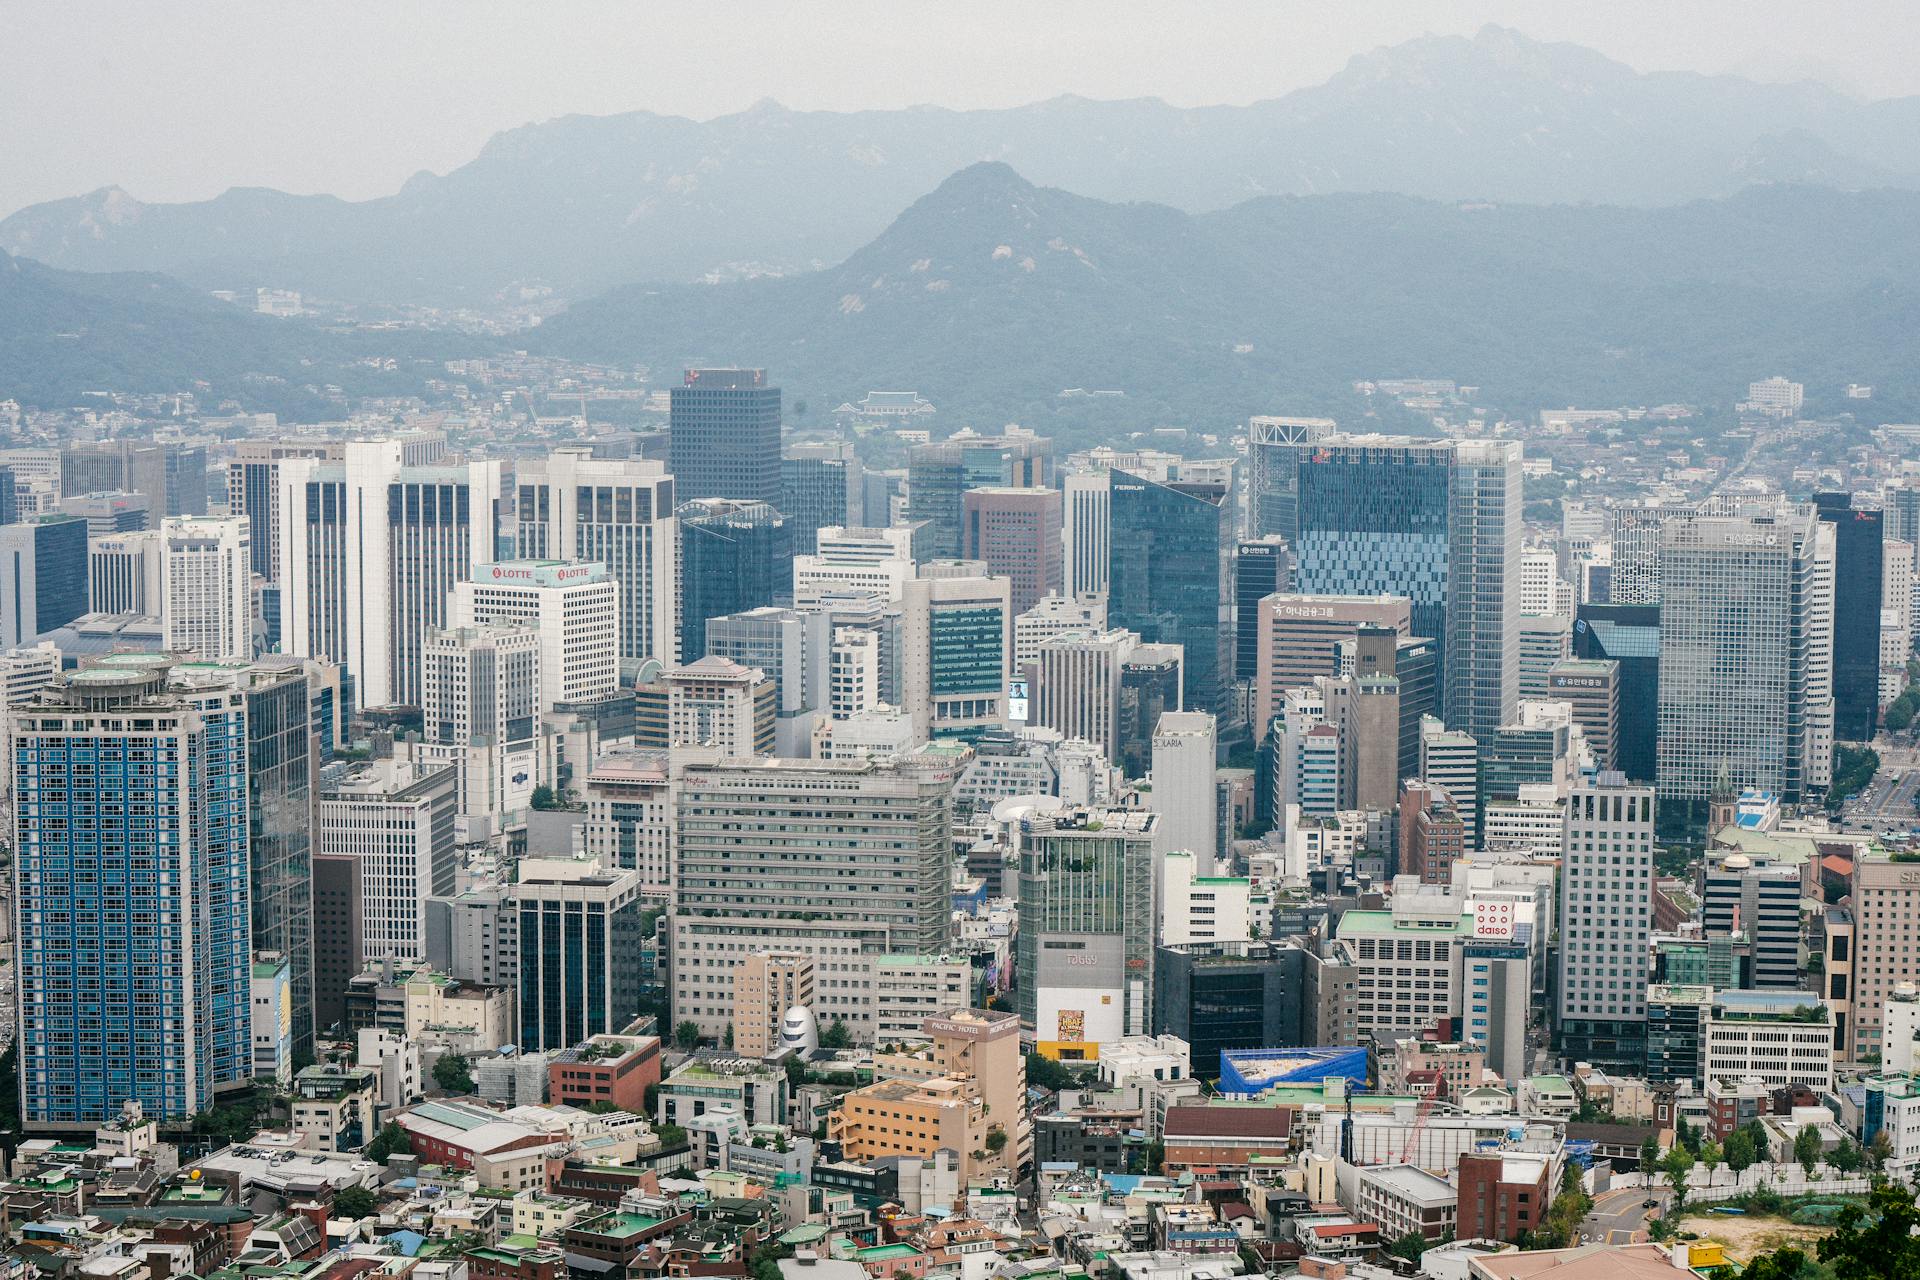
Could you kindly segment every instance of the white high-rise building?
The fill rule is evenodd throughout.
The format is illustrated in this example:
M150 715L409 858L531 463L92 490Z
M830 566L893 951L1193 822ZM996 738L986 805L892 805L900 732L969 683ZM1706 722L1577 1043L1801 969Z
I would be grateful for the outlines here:
M1064 595L1070 598L1106 594L1110 562L1111 514L1110 471L1102 469L1070 473L1062 479L1064 509L1063 532L1064 554Z
M531 624L496 624L433 630L426 638L423 719L425 742L421 751L428 759L454 767L458 781L458 807L470 838L487 822L497 830L513 815L530 809L534 789L542 782L540 738L542 636Z
M1746 404L1752 409L1785 417L1796 417L1804 406L1804 385L1778 375L1749 383Z
M158 529L91 538L89 544L89 607L92 612L159 617L162 609L166 539Z
M1649 942L1653 922L1655 801L1653 789L1626 784L1621 774L1608 772L1593 783L1576 786L1567 800L1558 913L1560 937L1557 1024L1567 1057L1609 1066L1644 1059Z
M913 719L916 735L929 739L942 733L963 733L1006 725L1012 648L1011 590L1009 580L968 574L914 578L904 586L900 707Z
M1149 805L1160 815L1155 828L1157 855L1181 851L1192 854L1199 877L1214 876L1219 860L1219 821L1215 782L1216 718L1207 712L1164 712L1160 718L1152 739L1152 788Z
M1533 548L1522 551L1520 562L1520 613L1524 616L1554 616L1570 611L1571 593L1559 576L1557 554L1550 548Z
M1663 526L1657 782L1663 799L1703 801L1723 777L1735 787L1757 787L1796 800L1828 784L1833 728L1834 526L1816 519L1810 508L1784 506L1765 514L1670 520Z
M818 605L823 598L850 592L872 592L892 602L902 599L906 583L915 576L911 527L853 528L830 526L817 530L815 555L794 556L794 599L797 609Z
M1886 539L1882 545L1883 576L1879 700L1883 706L1894 700L1905 687L1905 667L1913 648L1913 614L1915 553L1914 544L1898 539Z
M1063 737L1084 739L1099 746L1111 762L1120 759L1119 712L1124 664L1139 646L1139 637L1128 630L1065 632L1040 644L1029 725L1058 731Z
M497 623L524 623L536 628L541 639L540 710L598 699L618 690L620 657L618 589L602 564L519 561L477 566L472 579L455 584L452 616L455 626L476 626Z
M1106 607L1104 595L1082 595L1074 597L1046 596L1014 619L1016 671L1025 671L1028 665L1038 661L1040 645L1050 638L1072 632L1104 632L1106 628Z
M835 721L844 721L879 705L880 667L879 636L871 630L854 627L835 628L830 655L829 689L830 693L830 718Z
M666 752L615 752L596 758L583 788L588 817L582 827L586 855L605 866L640 873L642 893L659 900L670 898L672 886L674 831L672 784Z
M161 620L167 649L192 653L208 661L243 660L253 657L249 531L244 519L188 516L166 518L163 522L164 557Z
M455 841L457 778L452 768L384 758L359 765L321 796L318 807L319 854L354 857L361 870L362 962L427 959L427 899L453 895L459 861Z
M361 707L419 706L422 694L422 652L426 630L448 624L452 587L493 559L503 497L501 463L494 461L435 466L408 465L414 446L404 439L347 442L342 463L292 458L279 463L281 538L281 643L287 653L332 659L353 675Z
M677 637L676 565L678 524L674 514L673 479L660 461L644 459L597 459L585 448L561 448L544 458L515 463L517 559L601 563L617 587L620 657L632 663L651 657L672 665Z
M723 756L744 758L771 754L774 746L775 696L774 683L759 670L712 655L665 673L662 680L667 690L668 741L672 747L698 746L712 748Z

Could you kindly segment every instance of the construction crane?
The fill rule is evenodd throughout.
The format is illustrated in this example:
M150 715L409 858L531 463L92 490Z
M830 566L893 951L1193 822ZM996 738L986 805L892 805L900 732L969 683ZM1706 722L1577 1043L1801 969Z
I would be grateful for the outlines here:
M1398 1163L1404 1164L1411 1163L1418 1150L1419 1140L1437 1103L1437 1094L1428 1094L1421 1099L1417 1106L1413 1123L1410 1129L1407 1141L1401 1153Z

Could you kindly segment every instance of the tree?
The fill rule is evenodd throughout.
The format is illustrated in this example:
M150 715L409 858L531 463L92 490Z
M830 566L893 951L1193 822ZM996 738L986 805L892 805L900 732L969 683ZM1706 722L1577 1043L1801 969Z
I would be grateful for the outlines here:
M1822 1145L1819 1130L1812 1125L1805 1125L1796 1135L1793 1145L1793 1157L1800 1164L1807 1175L1811 1176L1822 1155Z
M1883 1127L1875 1136L1866 1153L1872 1167L1876 1171L1883 1169L1886 1162L1892 1155L1892 1145L1888 1131Z
M1698 1147L1700 1139L1698 1130L1688 1121L1683 1118L1677 1121L1676 1128L1676 1145L1687 1148L1690 1152Z
M553 788L544 784L535 786L531 799L531 807L538 811L548 811L555 810L561 807Z
M1003 1128L996 1127L989 1130L985 1140L986 1148L989 1153L996 1156L1005 1149L1009 1138Z
M1772 1149L1771 1134L1767 1128L1756 1119L1744 1124L1739 1131L1745 1133L1755 1153L1755 1161L1765 1161L1771 1159Z
M1638 1166L1639 1170L1650 1175L1656 1169L1660 1154L1657 1138L1653 1134L1649 1134L1643 1141L1640 1148Z
M1076 1078L1069 1069L1056 1060L1033 1051L1025 1057L1027 1079L1029 1086L1057 1092L1062 1089L1072 1087Z
M847 1023L841 1019L834 1019L822 1033L820 1039L821 1048L839 1050L851 1047L852 1041L851 1033Z
M390 1155L411 1153L410 1137L403 1128L393 1121L384 1124L363 1150L364 1158L376 1164L385 1164Z
M675 1030L675 1040L682 1049L690 1052L698 1043L700 1039L700 1032L697 1023L691 1020L685 1020L678 1024Z
M1739 1274L1740 1280L1798 1280L1807 1266L1807 1258L1800 1250L1789 1248L1783 1248L1773 1253L1754 1257ZM1731 1268L1721 1268L1717 1270L1728 1272L1731 1280Z
M362 1186L355 1185L342 1189L335 1194L332 1206L332 1215L342 1220L354 1221L370 1216L377 1209L377 1199L372 1191Z
M776 1241L769 1241L757 1247L751 1255L750 1268L751 1280L781 1280L781 1272L778 1264L781 1259L793 1257L794 1249Z
M1397 1238L1388 1248L1387 1252L1411 1263L1418 1264L1421 1255L1429 1246L1423 1232L1410 1231Z
M1667 1152L1662 1162L1661 1167L1674 1194L1674 1201L1668 1212L1675 1213L1685 1202L1689 1178L1694 1162L1694 1154L1686 1147L1677 1143Z
M1724 1158L1728 1167L1737 1174L1754 1164L1758 1157L1751 1135L1743 1129L1738 1129L1728 1135L1724 1147Z
M789 1055L784 1059L783 1066L789 1090L798 1090L806 1081L807 1072L805 1064L797 1052Z
M477 1089L471 1074L469 1061L464 1055L456 1053L446 1053L436 1060L432 1072L435 1083L446 1093L471 1094Z
M1864 1164L1865 1158L1859 1147L1849 1138L1843 1138L1833 1151L1826 1156L1826 1163L1843 1174L1851 1174L1858 1171Z
M1711 1184L1715 1173L1723 1158L1723 1148L1710 1138L1702 1142L1698 1154L1699 1161L1706 1166Z
M1882 1277L1909 1280L1920 1275L1920 1237L1913 1234L1920 1225L1920 1209L1910 1191L1886 1182L1872 1190L1866 1209L1851 1204L1841 1210L1834 1233L1818 1244L1819 1261L1831 1269L1837 1280L1878 1280Z

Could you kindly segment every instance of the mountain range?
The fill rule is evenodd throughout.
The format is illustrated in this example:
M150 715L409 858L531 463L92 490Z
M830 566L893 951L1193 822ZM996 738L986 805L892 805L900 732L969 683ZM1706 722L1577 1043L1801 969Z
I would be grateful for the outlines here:
M1881 386L1880 412L1912 395L1911 336L1920 329L1920 192L1770 186L1671 207L1458 205L1385 194L1264 197L1203 215L1149 203L1116 204L1029 183L1006 164L981 163L952 176L839 266L819 272L714 285L632 285L576 305L523 336L533 350L592 359L640 359L667 370L702 361L766 365L793 396L834 403L872 388L917 388L957 422L1048 424L1094 415L1100 425L1227 421L1349 402L1356 379L1444 376L1481 387L1485 403L1519 412L1572 403L1734 402L1749 379L1790 372L1817 400L1856 380ZM1123 392L1115 399L1060 395L1071 390Z
M498 134L473 161L443 176L421 173L391 196L362 202L244 188L195 204L146 204L116 187L26 208L0 222L0 249L69 270L166 272L200 288L283 287L354 302L475 302L533 284L574 300L629 282L723 279L810 269L841 261L886 230L891 216L954 172L980 160L1006 161L1035 182L1114 202L1147 201L1205 214L1263 196L1387 192L1438 200L1659 206L1730 195L1756 183L1813 182L1844 188L1920 187L1920 97L1864 103L1812 83L1780 85L1680 72L1642 74L1580 46L1539 42L1493 26L1471 37L1427 37L1359 56L1326 83L1246 106L1181 109L1153 99L1104 102L1068 97L1007 110L791 111L771 102L705 122L645 113L559 119Z

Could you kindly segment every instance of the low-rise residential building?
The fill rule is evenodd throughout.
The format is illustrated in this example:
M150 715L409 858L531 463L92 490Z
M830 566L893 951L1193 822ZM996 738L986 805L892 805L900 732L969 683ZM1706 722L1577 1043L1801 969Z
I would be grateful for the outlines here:
M1414 1232L1433 1242L1454 1236L1457 1214L1457 1193L1447 1181L1409 1163L1362 1168L1357 1177L1355 1197L1355 1216L1379 1224L1384 1236L1395 1240Z

